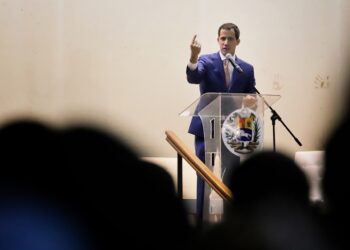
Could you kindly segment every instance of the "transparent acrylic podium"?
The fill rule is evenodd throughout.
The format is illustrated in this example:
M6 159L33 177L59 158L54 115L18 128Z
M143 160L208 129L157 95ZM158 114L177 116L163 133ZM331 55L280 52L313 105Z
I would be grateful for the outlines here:
M181 111L180 116L193 116L192 120L196 120L200 119L203 127L205 147L205 165L221 180L227 185L229 177L240 162L253 153L263 148L264 128L264 111L279 99L280 95L266 95L233 93L205 93L182 112ZM222 215L224 207L222 198L218 195L206 184L205 186L203 219L207 221L219 221Z

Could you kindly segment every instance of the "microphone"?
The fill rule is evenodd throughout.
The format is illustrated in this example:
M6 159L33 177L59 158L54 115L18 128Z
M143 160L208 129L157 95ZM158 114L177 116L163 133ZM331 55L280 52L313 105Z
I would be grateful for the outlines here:
M243 73L243 71L241 67L237 64L233 58L233 57L232 55L228 53L227 55L226 53L226 57L235 69L237 69L239 73Z

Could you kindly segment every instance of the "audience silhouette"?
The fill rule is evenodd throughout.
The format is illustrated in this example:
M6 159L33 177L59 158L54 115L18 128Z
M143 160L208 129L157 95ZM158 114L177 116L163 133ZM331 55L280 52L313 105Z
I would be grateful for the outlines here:
M325 144L324 167L323 175L321 184L324 199L325 207L322 214L327 230L328 237L332 240L333 248L336 249L350 249L350 244L348 238L348 228L350 221L350 206L347 200L350 194L350 189L348 183L348 179L350 174L350 170L348 166L348 154L347 143L350 139L350 85L344 85L343 96L344 94L343 105L343 112L338 115L339 119L331 121L335 124L331 131ZM348 80L350 79L350 75L347 76Z
M346 166L346 148L342 145L350 139L350 116L346 117L329 137L325 150L325 166L322 185L326 208L321 215L312 205L309 196L309 186L306 177L295 161L281 153L265 151L256 153L246 159L232 174L228 185L233 194L233 201L225 203L225 213L222 221L216 224L209 225L196 233L190 224L182 201L177 198L172 178L167 172L155 164L140 160L135 151L115 135L96 126L80 125L58 128L43 122L31 119L21 119L9 122L0 127L0 151L2 155L2 165L0 175L0 249L17 250L77 250L84 249L93 250L118 249L122 246L135 249L164 249L168 248L185 249L260 249L306 249L310 250L337 249L349 249L350 245L347 240L347 227L350 223L349 206L346 200L350 190L347 185L349 170Z
M309 200L309 186L305 175L292 159L280 153L264 151L254 154L241 164L232 175L229 184L233 194L233 200L231 204L226 204L227 212L222 222L203 232L196 243L198 249L313 249L330 249L318 216L313 209Z
M193 230L192 232L182 201L177 198L171 176L163 169L152 163L141 161L134 151L116 136L96 126L78 125L60 129L33 119L21 119L6 123L0 130L0 152L2 152L2 166L0 176L0 249L22 250L47 249L59 250L102 249L118 249L122 247L133 249L164 249L170 247L181 249L190 249Z
M325 151L325 167L322 182L322 187L326 205L325 220L328 230L328 232L334 243L335 249L350 249L350 244L348 238L348 229L350 221L350 206L347 200L350 195L350 189L348 183L348 179L350 175L350 171L347 157L348 151L346 144L350 139L350 112L343 121L341 121L330 136L326 144Z

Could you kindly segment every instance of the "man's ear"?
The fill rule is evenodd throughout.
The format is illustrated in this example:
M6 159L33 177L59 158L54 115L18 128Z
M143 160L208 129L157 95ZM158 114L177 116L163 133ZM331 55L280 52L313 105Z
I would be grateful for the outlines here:
M237 39L237 45L241 44L240 43L240 39Z

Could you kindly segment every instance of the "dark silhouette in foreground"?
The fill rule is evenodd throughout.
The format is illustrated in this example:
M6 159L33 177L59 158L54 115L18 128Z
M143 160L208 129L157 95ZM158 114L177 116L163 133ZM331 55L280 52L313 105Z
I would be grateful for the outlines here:
M69 250L92 249L118 249L122 246L132 249L164 249L170 246L179 249L189 249L191 241L192 232L182 203L176 196L173 182L169 174L159 166L139 160L134 151L109 132L90 126L76 126L63 129L58 129L41 122L30 120L18 120L4 125L0 130L0 151L2 155L2 163L0 175L0 249L22 250L61 249Z
M222 222L205 231L196 243L197 249L249 249L254 250L283 249L329 249L319 218L311 206L309 199L309 187L305 175L292 159L280 153L268 152L259 152L249 158L240 165L232 175L229 186L233 194L233 202L227 205L227 212Z

